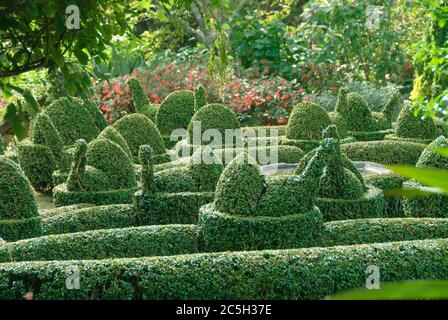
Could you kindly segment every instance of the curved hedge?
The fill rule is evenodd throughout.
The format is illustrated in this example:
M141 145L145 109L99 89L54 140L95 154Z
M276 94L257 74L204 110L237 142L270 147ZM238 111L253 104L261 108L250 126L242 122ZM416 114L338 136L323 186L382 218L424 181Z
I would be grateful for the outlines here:
M107 260L91 260L9 263L0 265L0 299L21 299L26 292L32 291L34 300L55 299L236 299L321 299L331 294L366 285L366 268L370 265L376 265L381 271L381 281L391 281L423 279L448 279L448 240L416 240L416 241L336 247L261 251L182 255L169 257L131 258ZM66 290L67 266L77 265L82 274L80 290ZM20 285L11 286L11 280Z
M196 184L190 174L188 167L177 167L175 168L171 168L156 172L154 175L154 181L155 187L158 192L169 192L173 193L180 192L192 192L196 191Z
M163 140L159 131L152 121L147 117L141 114L131 114L123 117L114 123L113 127L120 133L127 143L134 157L138 157L139 147L142 145L151 145L155 155L163 154L166 152Z
M294 140L318 140L322 138L322 130L330 125L331 121L325 109L319 105L311 102L304 102L297 105L290 114L288 124L286 130L286 138Z
M278 216L253 216L230 214L217 211L215 204L208 204L199 209L198 224L201 229L203 245L205 251L233 251L270 249L293 248L311 246L315 244L315 239L318 235L322 226L322 217L317 207L308 212Z
M417 163L416 162L416 167L423 167L432 168L430 167L437 168L447 170L448 168L448 159L433 150L439 148L448 148L448 139L443 136L439 136L439 137L429 144L422 153Z
M385 174L379 174L371 175L365 178L365 183L380 189L384 191L385 200L383 212L383 217L403 217L404 215L402 204L402 197L398 196L388 195L387 192L393 190L397 190L402 189L403 183L406 179L398 175L391 173Z
M387 242L402 241L444 238L448 238L448 219L434 218L375 218L371 219L358 219L328 222L324 223L322 231L316 245L321 246L351 245L356 244L381 243Z
M133 157L130 149L126 141L123 137L114 127L110 126L109 126L103 130L98 136L97 139L107 139L112 141L119 145L126 153L129 157Z
M108 205L96 207L90 207L68 211L42 218L42 234L46 235L53 234L73 233L76 232L101 229L107 229L131 227L138 225L137 222L136 212L132 206L127 204L122 204L120 205Z
M265 163L261 160L270 160L273 151L277 153L277 159L276 163L298 163L303 156L304 156L304 152L299 148L294 146L286 145L275 145L269 146L254 147L242 148L235 148L215 149L215 154L219 157L221 157L221 161L224 163L230 159L234 159L235 157L243 152L247 152L251 156L256 155L256 161L261 164L272 164L270 163Z
M409 164L414 165L418 160L426 145L411 142L401 141L385 141L356 142L354 143L342 144L341 147L342 152L352 161L369 161L384 164Z
M7 243L5 246L0 246L0 262L15 261L37 261L60 260L117 258L152 256L165 256L198 252L199 228L195 225L169 225L167 226L146 226L117 229L105 229L66 234L53 235Z
M195 103L194 94L192 91L184 90L177 90L168 95L162 102L156 115L156 124L160 132L164 136L170 136L173 130L182 128L187 129L191 119L195 112Z
M19 165L4 156L0 156L0 237L7 241L19 239L35 235L40 233L40 226L39 215L35 197L31 186L28 180Z

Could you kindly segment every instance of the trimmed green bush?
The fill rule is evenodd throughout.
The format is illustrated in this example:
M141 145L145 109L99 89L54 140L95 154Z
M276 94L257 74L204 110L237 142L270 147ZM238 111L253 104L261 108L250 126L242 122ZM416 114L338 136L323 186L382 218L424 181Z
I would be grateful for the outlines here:
M156 125L162 135L166 136L170 136L173 130L182 128L186 130L195 112L195 103L194 94L192 91L184 90L177 90L168 95L162 102L156 116Z
M224 169L222 162L210 148L206 146L204 146L195 151L192 156L189 162L188 166L188 170L191 177L198 191L214 191L221 174Z
M132 78L128 80L128 85L130 89L133 101L134 108L136 113L142 114L148 117L151 121L155 122L155 117L158 110L159 106L151 103L150 99L148 98L142 85L140 81L136 78Z
M299 148L294 146L284 145L269 145L267 146L254 147L244 148L237 148L215 149L214 153L219 157L221 157L221 161L225 163L243 152L247 152L251 157L256 157L256 161L264 165L267 160L271 160L272 152L277 153L277 163L297 163L303 158L304 152Z
M261 196L264 188L264 178L260 173L258 165L246 152L242 152L229 163L224 169L218 181L216 188L216 194L215 201L217 210L230 214L245 215L252 215L256 214L255 210L258 200Z
M98 128L96 125L96 121L92 118L88 108L84 107L81 100L67 97L63 97L56 100L45 109L44 113L48 115L59 133L65 145L71 145L78 139L82 138L89 142L95 138L102 128Z
M108 190L114 190L130 188L135 188L137 184L136 176L131 161L125 152L118 144L106 139L97 139L88 144L86 157L87 159L87 164L105 173L108 179L109 186Z
M374 131L375 129L374 123L371 112L368 106L367 102L362 96L355 92L353 92L348 94L346 98L347 102L346 110L340 114L345 120L347 127L349 131Z
M32 291L34 300L63 299L237 299L245 300L260 299L321 299L337 292L364 286L366 279L366 268L370 265L376 265L381 271L381 282L422 279L448 279L448 240L416 240L414 241L363 245L300 249L182 255L167 257L113 259L113 260L91 260L11 263L0 264L0 299L21 299L26 292ZM67 267L75 263L82 274L80 290L66 290Z
M211 129L216 129L221 134L222 140L221 144L224 146L225 130L228 129L237 130L240 126L240 125L235 112L223 104L213 103L214 104L209 104L199 109L193 116L188 126L188 130L190 138L190 142L195 145L196 140L193 135L196 134L200 140L196 144L208 144L204 141L201 141L205 131ZM200 132L196 132L193 128L196 126L200 126Z
M213 201L214 196L214 192L193 192L171 193L158 192L152 193L139 191L135 193L134 201L134 205L138 214L139 224L143 225L162 224L193 224L197 223L197 217L199 209L202 206Z
M141 114L132 114L124 117L115 122L113 126L120 133L127 143L134 157L138 157L139 147L142 145L151 145L155 155L165 154L165 146L159 131L149 118Z
M346 122L339 112L329 112L328 114L331 120L332 124L336 125L338 129L339 134L341 138L347 137L348 133L348 128Z
M42 233L46 235L53 234L58 234L69 233L92 230L105 229L132 227L138 225L137 223L136 214L132 206L127 204L116 204L94 207L89 207L76 210L67 211L47 217L42 219Z
M320 105L309 102L304 102L297 105L290 114L289 121L286 130L286 138L294 140L320 140L322 137L322 130L331 124L331 120L325 110Z
M102 112L100 111L99 106L95 103L91 101L84 101L84 106L88 111L89 112L92 119L99 131L100 130L104 130L108 125L107 121L104 116Z
M58 207L50 209L42 209L39 211L40 215L42 218L46 218L54 216L61 214L68 213L72 211L85 208L94 207L94 204L81 203L80 204L76 204L68 206Z
M369 161L384 164L407 164L414 165L417 161L425 147L426 146L422 144L404 141L389 141L384 141L356 142L354 143L342 144L341 147L342 152L352 161Z
M278 142L281 145L293 146L301 149L305 152L308 152L320 146L320 140L300 140L288 139L284 137L281 137Z
M196 111L203 107L203 106L207 105L206 96L206 91L203 85L199 85L194 91L195 109Z
M129 157L133 157L130 149L126 141L123 137L114 127L110 126L108 126L98 135L97 139L108 139L114 142L120 146L126 153Z
M154 181L155 187L158 192L170 192L174 193L179 192L192 192L197 191L195 182L191 176L190 172L188 167L180 167L176 168L172 168L156 172L154 176Z
M440 136L437 138L425 148L416 164L416 167L437 168L447 170L448 168L448 159L442 156L433 149L440 148L448 148L448 139L443 136Z
M402 189L403 183L406 179L398 175L391 173L385 174L377 174L366 177L365 182L368 184L380 189L384 191L385 200L383 212L383 217L403 217L404 215L402 204L402 197L398 196L388 195L387 192L393 190L397 190Z
M152 226L132 227L120 229L113 229L97 230L75 233L46 236L9 243L5 246L0 246L0 262L15 261L37 261L60 260L117 258L136 257L163 256L192 253L198 252L199 228L195 225L169 225L167 226Z
M3 155L5 151L5 144L2 136L0 134L0 155Z
M286 126L282 125L277 125L279 126L265 126L245 127L241 127L241 131L243 135L243 136L247 134L247 131L251 130L255 131L257 137L261 137L261 132L264 132L267 137L269 137L271 133L272 129L277 131L277 137L284 136L286 132ZM260 131L263 130L265 131Z
M349 112L347 101L348 90L346 88L342 87L340 87L338 91L337 99L335 109L335 113L337 113L341 115L343 115Z
M0 237L5 240L10 241L16 240L40 234L40 223L38 210L33 190L27 178L19 166L14 162L4 156L0 156Z
M448 238L448 219L432 218L376 218L372 219L362 219L348 220L328 222L324 223L323 228L318 244L320 246L327 246L348 245L374 243L380 243L398 241L402 241L444 238Z
M200 208L198 221L203 237L204 251L232 251L255 250L270 248L272 249L293 248L312 246L322 227L322 217L317 207L305 213L298 213L298 211L294 214L280 213L282 216L253 216L228 214L217 211L214 204L209 204Z
M428 143L437 137L439 133L435 125L434 120L430 117L415 116L413 109L409 105L405 105L401 111L398 117L395 127L395 136L399 138L412 139L416 139L420 140L424 143Z

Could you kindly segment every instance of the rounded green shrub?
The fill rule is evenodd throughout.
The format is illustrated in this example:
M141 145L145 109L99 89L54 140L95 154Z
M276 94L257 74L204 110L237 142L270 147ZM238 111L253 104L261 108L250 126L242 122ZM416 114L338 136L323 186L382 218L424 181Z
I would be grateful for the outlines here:
M105 129L108 125L107 121L104 116L102 112L100 111L99 106L95 103L91 101L85 101L84 103L84 107L88 110L93 121L98 129L101 130Z
M205 146L197 149L193 154L190 160L188 165L190 174L195 184L198 191L214 191L217 183L224 169L224 167L221 161L216 155L211 148Z
M123 137L114 127L110 126L108 126L98 135L98 139L108 139L114 142L120 146L128 155L128 156L132 157L131 151L126 141Z
M156 124L160 132L164 136L170 136L173 130L182 128L186 130L195 111L195 103L194 94L192 91L184 90L179 90L171 93L162 101L156 116Z
M47 114L58 131L65 145L69 145L74 144L76 140L82 138L89 142L97 136L101 129L96 126L95 122L87 108L83 106L79 99L64 97L56 100L45 109L44 113Z
M290 115L288 124L286 130L286 138L294 140L320 140L322 137L322 130L331 124L331 121L326 111L320 105L310 102L302 102L294 108Z
M188 127L188 130L190 137L191 142L194 143L195 139L193 138L193 134L200 134L200 138L205 131L210 129L214 129L218 130L221 135L223 141L222 142L224 145L225 130L230 129L234 130L239 128L240 125L235 112L222 104L214 103L213 104L209 104L201 108L194 114ZM194 132L193 127L196 125L200 125L200 132Z
M420 157L416 165L416 167L438 168L448 170L448 159L437 153L435 149L440 148L448 148L448 139L443 136L440 136L437 138L425 148Z
M28 180L19 165L4 156L0 156L0 237L7 241L20 239L40 234L40 220L36 201L33 190Z
M139 149L141 145L150 145L155 155L163 154L166 152L162 137L161 136L159 131L152 121L147 117L141 114L131 114L119 119L113 126L121 135L127 143L134 158L138 156Z
M192 192L196 191L195 181L193 180L187 167L177 167L175 168L171 168L156 172L154 175L154 179L155 187L158 192L167 192L171 193L184 192Z
M435 125L434 121L431 117L417 116L414 114L414 110L410 105L405 105L401 111L398 117L395 127L395 136L399 138L411 139L432 140L437 137L439 133Z
M64 143L60 135L53 124L49 116L44 113L39 113L34 120L34 127L33 136L31 137L33 144L39 144L44 145L48 147L54 159L55 163L60 164L63 160L64 154L63 156Z
M258 199L262 195L264 187L264 178L260 173L258 165L249 156L245 151L231 161L224 169L217 183L215 201L218 211L230 214L243 215L254 215Z
M206 96L206 91L203 85L199 85L194 91L195 107L196 112L198 110L204 106L207 105Z
M349 131L374 131L374 123L371 112L369 108L366 100L358 93L352 92L347 95L347 106L345 111L341 115L345 120Z
M106 139L97 139L88 144L86 157L87 159L87 164L105 173L107 177L110 190L133 188L137 186L137 181L133 166L129 158L123 149L118 144Z

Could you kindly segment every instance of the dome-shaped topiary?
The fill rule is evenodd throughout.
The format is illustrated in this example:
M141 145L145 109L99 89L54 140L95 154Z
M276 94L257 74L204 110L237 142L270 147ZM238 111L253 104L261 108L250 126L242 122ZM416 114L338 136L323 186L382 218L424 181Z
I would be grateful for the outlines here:
M96 126L95 122L92 118L90 113L87 108L83 106L79 99L76 99L67 97L63 97L56 100L45 109L44 113L47 114L58 131L65 145L69 145L74 144L76 140L81 138L87 141L91 141L97 136L101 129Z
M163 140L159 131L152 121L147 117L141 114L131 114L119 119L113 126L121 135L127 143L133 156L137 157L141 145L150 145L155 155L163 154L166 152Z
M347 103L345 111L339 114L345 119L349 131L374 131L374 121L370 110L367 102L361 95L355 92L347 94Z
M206 105L207 105L206 96L206 91L203 85L199 85L194 91L195 107L195 111L199 110L201 108Z
M190 160L189 165L189 170L191 176L195 182L198 191L214 191L217 183L224 169L224 167L221 161L213 151L212 149L206 146L204 146L197 149L193 154Z
M105 173L107 177L109 185L109 189L113 190L129 188L133 188L137 186L137 181L133 166L128 156L122 148L117 144L107 139L96 139L89 143L86 156L87 160L87 165L91 166Z
M206 130L210 129L214 129L218 130L224 141L225 133L225 129L238 129L240 125L236 115L234 111L222 104L212 103L214 104L209 104L201 108L194 114L188 127L188 131L190 136L191 142L194 143L196 139L193 139L193 125L200 125L201 132L200 130L201 137Z
M126 141L123 137L114 127L109 126L103 130L98 136L98 139L108 139L116 143L131 157L132 155L131 151Z
M416 165L416 167L438 168L448 170L448 159L438 153L435 149L440 148L448 148L448 139L443 136L440 136L428 145L422 153Z
M302 102L295 107L291 113L286 130L286 136L288 139L301 140L319 140L322 136L322 130L332 123L325 109L319 105L311 102Z
M39 215L33 190L28 180L18 165L14 162L4 156L0 156L0 219L21 219L34 217Z
M171 93L162 101L156 116L156 125L162 135L166 136L170 136L173 130L182 128L186 130L195 111L195 103L194 94L192 91L184 90L179 90Z
M395 130L395 136L400 138L425 139L434 139L438 136L438 132L434 121L431 117L419 116L414 115L414 109L409 105L405 105L401 111L398 117Z
M258 165L254 160L250 158L247 152L243 152L233 159L224 169L217 183L215 195L215 203L217 210L225 213L239 215L254 215L257 202L263 192L264 186L264 177L260 174Z

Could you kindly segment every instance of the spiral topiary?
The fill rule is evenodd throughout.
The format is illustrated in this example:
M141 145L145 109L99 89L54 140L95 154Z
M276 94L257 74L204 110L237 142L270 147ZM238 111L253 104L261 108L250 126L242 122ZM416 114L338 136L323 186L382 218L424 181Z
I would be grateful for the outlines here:
M180 90L170 93L162 102L156 116L156 124L160 132L164 136L170 136L173 130L178 129L187 129L191 119L195 112L195 103L194 94L192 91L184 90Z
M320 105L310 102L302 102L295 107L291 113L286 130L286 138L296 140L320 140L322 137L322 130L332 123L325 110Z

